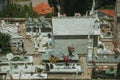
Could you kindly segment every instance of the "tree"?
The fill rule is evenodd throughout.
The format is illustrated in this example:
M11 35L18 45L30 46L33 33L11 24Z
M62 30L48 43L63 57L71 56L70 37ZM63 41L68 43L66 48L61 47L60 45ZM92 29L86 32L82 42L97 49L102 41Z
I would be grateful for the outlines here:
M75 12L78 12L82 14L82 15L86 14L86 12L91 10L92 4L92 0L69 0L71 1L67 0L64 0L65 4L65 9L64 9L66 14L71 16L73 16ZM69 2L68 4L66 3ZM70 13L71 14L69 14L69 13Z
M116 0L96 0L96 9L114 9Z
M82 15L87 13L85 12L88 11L91 9L92 4L92 0L49 0L50 5L54 7L54 11L57 12L58 11L57 6L58 4L60 6L62 10L61 9L62 13L65 13L69 16L73 16L75 12L78 12L82 14Z
M11 46L10 42L11 40L11 36L9 34L3 33L0 32L0 54L6 54L10 52L12 52L11 48L10 44Z
M83 15L85 15L87 11L88 13L90 11L92 6L93 0L48 0L50 5L53 7L54 7L55 14L57 14L58 11L57 6L59 5L60 6L62 10L61 9L62 13L65 13L69 16L73 16L75 12L78 12L82 14ZM116 0L94 0L96 1L96 5L95 9L114 9L115 4Z
M51 7L54 7L54 14L57 15L58 11L57 5L61 5L59 4L60 0L48 0L48 4L49 3Z
M33 11L32 6L33 5L28 5L30 6L26 5L22 6L18 4L12 3L8 3L3 9L0 13L1 18L2 17L13 18L25 18L27 13L29 17L38 17L38 14L37 13Z

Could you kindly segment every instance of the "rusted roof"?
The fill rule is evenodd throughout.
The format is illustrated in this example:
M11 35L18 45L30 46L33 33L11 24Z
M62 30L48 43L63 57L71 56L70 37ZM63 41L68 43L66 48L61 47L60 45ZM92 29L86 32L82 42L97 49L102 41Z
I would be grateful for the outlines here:
M114 17L114 10L98 10L101 12L109 16Z
M40 15L46 15L44 14L52 13L53 12L53 8L48 5L47 3L43 2L33 7L33 10L39 14Z

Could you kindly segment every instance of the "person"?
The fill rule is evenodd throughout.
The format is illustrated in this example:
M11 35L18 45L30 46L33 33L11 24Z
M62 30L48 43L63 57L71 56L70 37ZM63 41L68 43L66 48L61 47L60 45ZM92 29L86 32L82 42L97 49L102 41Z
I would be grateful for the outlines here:
M21 47L24 48L24 43L21 39Z
M48 36L46 37L51 38L51 34L50 33L46 35Z
M52 63L50 63L50 69L53 69L54 67Z
M51 49L53 45L52 41L52 37L50 33L46 35L48 36L48 38L46 42L48 50L50 47Z
M93 72L95 72L97 67L95 61L92 61L92 68Z
M67 61L65 64L66 67L64 67L68 69L69 67L70 69L69 64Z
M49 71L50 69L49 64L47 63L45 64L46 68L46 71Z
M72 54L75 50L73 46L68 46L69 57L70 56L72 56Z
M23 49L23 54L24 56L27 52L24 47Z
M24 67L24 68L28 68L28 66L25 62Z

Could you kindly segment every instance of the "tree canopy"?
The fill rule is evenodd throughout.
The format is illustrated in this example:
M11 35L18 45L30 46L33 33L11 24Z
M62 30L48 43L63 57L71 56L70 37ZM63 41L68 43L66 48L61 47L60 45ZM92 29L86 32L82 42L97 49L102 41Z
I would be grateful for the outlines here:
M96 0L96 7L94 8L99 9L114 9L116 0Z
M8 17L13 18L24 18L28 16L31 17L38 17L38 14L37 13L33 11L32 6L31 4L30 6L26 5L22 6L18 4L12 3L8 3L3 9L0 13L0 17L6 17L10 18Z
M92 4L92 0L69 0L71 1L67 0L64 0L65 5L64 6L64 11L66 14L72 16L70 15L74 15L75 12L78 12L82 14L82 15L87 13L85 12L88 11L91 9ZM88 5L88 3L89 3L89 4Z
M50 5L54 7L55 11L56 14L58 12L57 5L59 5L61 7L62 11L62 13L65 13L69 16L73 16L75 12L80 12L78 13L85 14L86 12L86 11L90 10L92 5L92 0L49 0ZM88 5L88 3L89 3L89 4Z
M62 10L61 9L62 13L65 13L69 16L73 16L75 12L78 12L82 14L82 15L86 14L86 12L90 11L92 6L93 0L48 0L50 5L54 7L55 14L57 14L58 10L57 8L59 4L59 6L60 6ZM114 7L116 0L95 0L96 4L95 10L96 9L114 9Z
M57 15L58 11L59 11L58 6L60 6L61 10L60 9L61 13L64 13L68 15L69 16L73 16L75 12L79 13L78 12L82 14L80 15L84 15L91 10L93 0L48 0L49 4L53 7L54 7L54 14ZM29 7L28 5L22 6L18 4L8 3L3 9L0 13L0 17L9 17L14 18L14 17L18 18L19 17L24 18L28 16L31 17L38 17L39 15L35 12L34 12L32 8L32 3ZM115 4L116 0L95 0L96 4L95 9L114 9Z

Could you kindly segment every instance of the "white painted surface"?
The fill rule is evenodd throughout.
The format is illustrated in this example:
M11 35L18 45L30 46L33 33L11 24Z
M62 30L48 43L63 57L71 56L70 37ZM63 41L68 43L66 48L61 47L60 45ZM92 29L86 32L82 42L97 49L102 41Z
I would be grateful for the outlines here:
M21 80L26 80L29 79L27 80L33 79L37 79L35 80L40 79L47 79L47 74L45 73L43 74L42 72L41 77L38 77L38 74L33 74L32 76L29 74L23 74L20 79ZM14 74L12 75L13 79L19 79L19 74Z
M53 31L53 35L87 35L91 33L95 33L94 35L98 35L98 32L95 28L95 32L94 31L93 24L94 26L95 18L82 17L78 18L72 17L65 17L67 18L63 17L61 18L52 18Z

